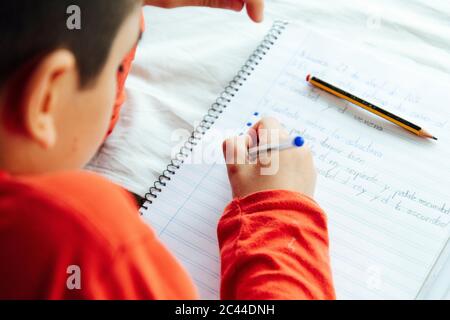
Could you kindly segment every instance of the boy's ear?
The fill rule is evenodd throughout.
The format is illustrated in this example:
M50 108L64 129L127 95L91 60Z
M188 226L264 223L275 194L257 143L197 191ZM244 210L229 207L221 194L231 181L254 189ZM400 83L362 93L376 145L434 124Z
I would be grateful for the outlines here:
M53 147L57 141L56 114L55 110L58 105L59 96L65 88L61 80L65 76L77 71L75 57L70 51L63 49L57 49L43 58L28 77L28 80L23 91L22 104L22 108L24 119L25 130L30 137L42 147L47 149Z

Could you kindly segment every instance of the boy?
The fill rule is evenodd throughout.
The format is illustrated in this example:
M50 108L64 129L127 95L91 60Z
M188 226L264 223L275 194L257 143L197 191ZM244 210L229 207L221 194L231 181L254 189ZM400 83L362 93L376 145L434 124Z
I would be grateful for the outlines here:
M111 125L112 110L122 81L116 77L127 72L123 64L141 34L140 0L51 0L43 1L0 1L0 42L3 49L0 62L0 299L194 299L198 296L187 274L139 217L137 206L126 191L95 175L80 171L98 149ZM261 164L249 165L228 164L230 181L235 199L226 209L218 227L222 264L221 297L227 299L334 299L328 253L328 239L325 215L311 199L314 190L315 178L311 155L307 149L270 154L279 157L280 169L274 176L260 176ZM252 140L250 136L233 138L224 144L226 155L231 150L245 154L250 146L268 143L262 130L277 130L287 136L275 119L265 119L253 128L259 138ZM79 5L83 17L81 30L71 31L66 29L66 8L70 5ZM243 2L238 0L238 6L228 1L214 3L225 7L242 8ZM174 2L153 1L158 5L172 7ZM261 1L253 0L249 12ZM257 20L262 16L253 12L249 15Z

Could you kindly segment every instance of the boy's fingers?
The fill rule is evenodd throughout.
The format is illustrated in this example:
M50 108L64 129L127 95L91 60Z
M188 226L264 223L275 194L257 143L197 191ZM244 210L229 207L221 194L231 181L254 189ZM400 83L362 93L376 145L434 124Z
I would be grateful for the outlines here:
M258 131L261 129L271 129L280 127L281 125L278 119L277 119L273 117L266 117L262 119L252 127L257 131Z
M225 159L227 164L246 164L248 157L248 152L250 141L251 139L249 135L243 135L237 137L231 138L224 141L223 146L223 150Z
M282 139L286 139L288 137L287 133L280 123L276 118L268 117L263 119L253 126L252 130L256 131L258 139L258 145L264 145L272 143L279 143Z
M249 137L249 146L248 144L249 149L253 148L258 146L258 140L259 142L258 134L257 130L253 127L252 128L251 127L247 133L247 134Z
M248 152L250 141L250 136L248 135L237 136L236 141L235 149L236 155L236 164L246 164L247 162L248 156Z

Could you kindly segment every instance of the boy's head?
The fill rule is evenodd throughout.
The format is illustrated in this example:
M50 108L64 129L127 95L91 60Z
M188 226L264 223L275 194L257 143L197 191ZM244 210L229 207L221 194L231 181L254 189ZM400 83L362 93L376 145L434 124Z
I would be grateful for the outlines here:
M124 59L136 44L140 31L140 0L1 0L0 6L0 168L16 174L29 174L80 168L91 158L100 145L107 131L116 95L117 74Z

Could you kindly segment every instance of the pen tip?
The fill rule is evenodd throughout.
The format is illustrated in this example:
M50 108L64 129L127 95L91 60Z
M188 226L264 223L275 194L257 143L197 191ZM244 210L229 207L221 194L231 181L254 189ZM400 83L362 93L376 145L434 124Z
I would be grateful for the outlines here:
M309 82L311 77L311 76L309 73L306 78L306 81Z

